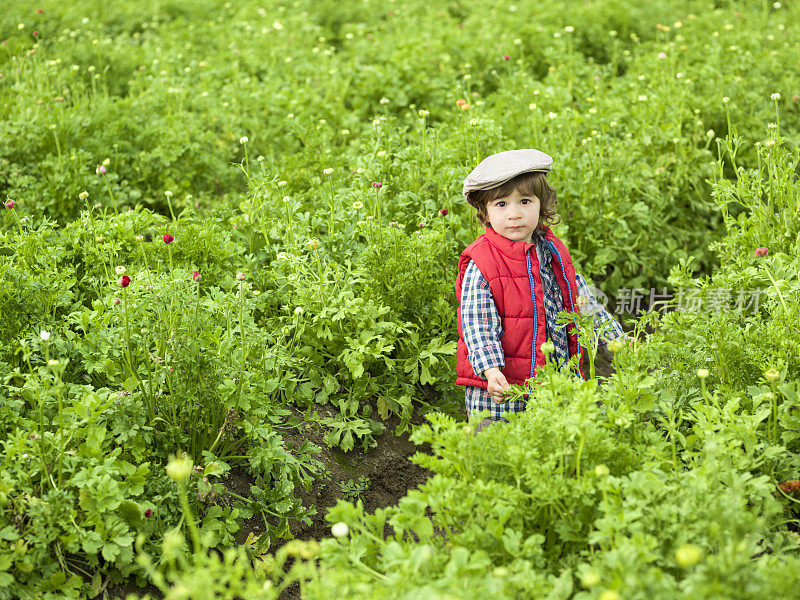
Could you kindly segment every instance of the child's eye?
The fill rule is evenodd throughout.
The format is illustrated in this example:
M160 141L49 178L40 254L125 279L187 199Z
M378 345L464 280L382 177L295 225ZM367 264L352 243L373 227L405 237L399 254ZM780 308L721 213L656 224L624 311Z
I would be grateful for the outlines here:
M498 207L505 207L506 203L505 201L500 201L496 203L497 208Z
M529 204L531 202L530 199L524 198L526 199L522 199L521 202L523 204Z

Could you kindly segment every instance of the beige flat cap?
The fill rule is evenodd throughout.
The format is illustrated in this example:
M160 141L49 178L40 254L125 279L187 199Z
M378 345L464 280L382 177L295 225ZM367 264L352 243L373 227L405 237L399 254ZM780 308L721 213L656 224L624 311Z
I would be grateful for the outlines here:
M498 186L523 173L540 171L547 172L551 170L553 162L552 157L536 149L521 149L501 152L487 157L466 177L463 184L462 194L467 200L469 191L490 189Z

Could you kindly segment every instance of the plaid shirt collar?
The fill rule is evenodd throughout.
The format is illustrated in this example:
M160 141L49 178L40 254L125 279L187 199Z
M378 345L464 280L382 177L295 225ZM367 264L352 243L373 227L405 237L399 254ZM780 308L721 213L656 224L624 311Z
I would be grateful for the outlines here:
M549 252L548 243L545 234L538 229L533 233L533 240L534 244L537 248L540 260L544 260L548 265L551 261L552 255L550 251Z

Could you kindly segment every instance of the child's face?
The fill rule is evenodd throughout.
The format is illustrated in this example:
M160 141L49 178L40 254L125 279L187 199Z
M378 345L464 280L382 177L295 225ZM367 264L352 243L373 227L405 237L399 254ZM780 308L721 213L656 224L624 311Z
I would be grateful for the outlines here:
M495 232L514 242L528 242L532 241L532 235L538 224L540 213L540 199L534 195L522 195L516 188L510 195L498 198L488 203L486 209L489 222Z

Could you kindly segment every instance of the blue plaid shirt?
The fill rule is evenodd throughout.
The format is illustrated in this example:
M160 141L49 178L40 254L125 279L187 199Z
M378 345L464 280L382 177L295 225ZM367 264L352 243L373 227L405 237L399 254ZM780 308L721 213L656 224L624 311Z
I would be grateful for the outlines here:
M502 332L501 318L496 309L489 284L472 260L466 269L462 285L461 299L462 331L469 354L470 365L481 379L485 370L492 367L505 367L505 361L500 339ZM537 234L534 239L542 279L547 337L554 345L554 357L558 364L564 364L569 356L567 335L564 325L556 325L557 314L564 309L562 296L551 263L552 256L547 247L547 239ZM577 274L578 296L587 299L580 307L581 313L594 315L594 325L597 330L605 330L600 336L602 344L620 337L624 334L622 327L595 298L584 278ZM483 410L490 410L490 418L497 420L503 418L503 413L524 411L526 402L522 400L500 404L495 403L484 388L466 385L466 406L468 414Z

